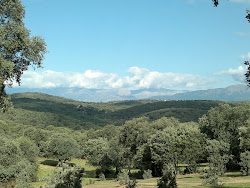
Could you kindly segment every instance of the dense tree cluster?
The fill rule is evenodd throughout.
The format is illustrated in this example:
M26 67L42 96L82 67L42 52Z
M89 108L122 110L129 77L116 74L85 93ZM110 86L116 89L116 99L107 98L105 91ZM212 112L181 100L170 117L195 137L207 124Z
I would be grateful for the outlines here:
M208 111L208 113L201 118L198 123L193 122L185 123L181 123L174 118L168 118L164 117L157 120L151 120L147 117L136 118L125 122L122 126L109 125L101 129L79 130L78 131L63 127L45 126L40 125L36 126L31 126L19 124L9 121L0 121L0 179L1 185L12 184L18 185L28 183L34 179L37 168L37 156L41 156L56 159L61 166L72 158L86 158L90 164L97 167L96 176L113 177L112 169L116 169L116 175L121 174L124 168L128 170L128 175L131 175L130 169L138 168L141 177L151 176L148 173L154 176L163 176L158 185L173 183L175 185L176 177L179 173L191 173L196 172L200 162L208 162L208 168L205 174L205 183L217 184L227 169L237 170L241 170L244 175L249 175L250 145L250 126L249 111L250 107L248 103L244 103L233 107L227 104L223 104ZM77 170L66 170L65 172L61 172L57 175L66 179L68 172L72 181L79 181L71 176L72 174L81 177ZM187 164L186 170L181 169L181 164Z

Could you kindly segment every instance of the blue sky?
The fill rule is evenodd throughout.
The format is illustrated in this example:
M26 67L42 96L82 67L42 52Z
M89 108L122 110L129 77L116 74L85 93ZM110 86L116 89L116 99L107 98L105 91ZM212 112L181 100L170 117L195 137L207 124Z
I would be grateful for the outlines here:
M191 90L223 87L244 82L245 67L243 61L250 58L250 25L245 18L247 8L250 8L250 0L221 0L221 4L215 9L211 0L74 0L70 1L62 0L21 0L26 8L25 26L31 30L31 35L41 35L47 43L49 52L44 60L43 69L31 70L23 74L22 87L71 87L94 88L127 88L131 89L152 88L162 88Z

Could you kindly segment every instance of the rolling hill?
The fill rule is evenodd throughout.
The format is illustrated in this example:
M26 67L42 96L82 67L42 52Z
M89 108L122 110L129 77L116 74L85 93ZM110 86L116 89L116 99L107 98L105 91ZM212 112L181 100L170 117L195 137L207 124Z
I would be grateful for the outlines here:
M132 100L111 102L103 103L104 102L96 103L73 101L75 100L39 93L21 93L17 94L12 94L11 99L15 108L10 109L7 113L1 114L1 119L28 125L36 125L47 126L51 125L69 127L76 129L85 129L102 127L109 124L122 125L127 120L138 117L146 116L153 120L163 117L175 117L181 122L196 121L212 107L218 106L217 105L222 102L216 101L170 101L148 100Z

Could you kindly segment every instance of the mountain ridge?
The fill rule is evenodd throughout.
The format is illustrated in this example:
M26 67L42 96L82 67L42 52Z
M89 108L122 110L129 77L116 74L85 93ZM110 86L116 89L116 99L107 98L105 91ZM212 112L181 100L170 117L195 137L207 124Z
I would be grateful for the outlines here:
M18 93L37 92L62 97L79 101L88 102L107 102L112 101L135 100L147 99L162 100L207 100L230 101L250 101L250 88L242 84L234 85L224 88L220 88L204 90L189 91L183 90L157 89L141 89L137 90L121 89L97 89L75 88L43 88L39 89L19 88L8 88L7 91L9 94Z

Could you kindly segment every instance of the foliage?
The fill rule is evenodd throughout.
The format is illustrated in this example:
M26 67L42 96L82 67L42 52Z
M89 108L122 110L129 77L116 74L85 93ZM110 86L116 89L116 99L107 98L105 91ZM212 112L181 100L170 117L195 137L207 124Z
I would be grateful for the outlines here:
M246 65L247 69L246 74L245 72L246 81L249 87L250 87L250 62L249 61L245 61L244 64ZM250 16L249 11L247 11L248 15L245 17L249 20L247 21L250 22Z
M99 176L100 181L105 181L106 179L104 174L102 172Z
M126 184L125 188L136 188L137 186L137 181L135 180L128 180L130 181Z
M209 163L209 167L208 171L204 184L207 184L218 185L219 181L219 177L220 177L225 174L226 169L226 165L228 162L231 156L229 154L230 146L229 144L222 141L214 140L209 140L208 142L207 151L209 154L208 161Z
M38 67L41 67L44 56L46 52L46 45L44 41L41 37L36 36L30 37L30 30L26 29L23 20L25 15L25 11L24 7L19 0L1 0L0 7L0 106L1 110L5 111L10 105L8 99L5 89L6 85L11 86L15 80L19 85L21 82L21 76L28 68L31 65Z
M63 170L56 170L54 174L48 182L46 186L46 188L81 188L82 186L81 184L82 180L81 180L84 169L78 166L76 166L72 168L68 166L65 164L63 164Z
M118 178L117 176L120 185L127 185L129 183L130 179L128 173L128 171L127 170L123 170L118 174Z
M106 161L103 161L104 157L105 155L106 157L109 147L107 140L102 138L97 138L99 139L91 139L86 142L84 146L84 158L86 158L90 164L94 165L95 166L102 166L102 164Z
M204 139L197 126L195 127L188 127L183 125L175 126L171 126L161 131L156 132L156 134L152 135L150 139L150 147L153 161L160 167L161 171L166 163L168 165L173 165L174 169L174 174L177 174L177 167L179 163L188 163L193 164L203 155Z
M245 104L246 105L241 105L234 107L232 107L227 104L222 104L217 107L210 109L207 114L202 117L199 121L201 132L205 133L210 139L215 139L219 141L222 141L229 144L230 148L230 152L233 156L232 160L230 160L229 167L233 169L237 168L240 156L240 144L243 147L244 140L249 138L249 133L245 132L249 124L249 105ZM244 147L246 146L244 143Z
M123 103L114 102L106 103L85 103L39 93L23 93L19 94L14 94L11 96L11 100L15 108L11 109L0 117L4 121L9 120L21 124L37 126L38 125L44 125L46 126L53 125L57 127L69 127L75 129L89 129L91 128L96 129L108 125L122 125L128 120L144 116L148 117L150 121L156 120L165 117L175 117L181 122L187 122L192 121L197 122L200 117L204 114L212 107L216 107L221 102L215 101L161 101L151 100L139 101L136 103L131 103L131 106L127 105L123 105ZM110 133L107 131L112 129L104 130L107 139L112 134L116 134L115 131ZM102 134L103 130L98 130L93 137L89 138L95 138Z
M241 162L239 163L241 167L241 170L243 174L244 175L248 176L250 173L250 151L246 151L240 154L240 156Z
M158 180L157 185L158 188L176 188L177 186L176 177L172 171L170 170L166 170L163 174L163 176Z
M47 154L48 156L56 159L60 161L58 162L64 162L71 159L73 157L77 156L79 152L79 146L76 141L67 135L65 134L58 134L60 133L52 135L48 141L47 146Z
M148 179L152 178L152 170L148 169L149 170L145 170L143 174L143 179Z
M250 150L250 118L248 121L248 124L239 128L239 132L240 146L240 150L244 152L245 151Z
M38 148L35 144L35 143L30 140L29 139L25 137L22 137L17 140L17 141L20 149L22 153L22 156L32 163L36 163L37 162L37 158L38 154L39 153Z
M37 169L36 160L36 149L34 143L33 144L30 140L23 138L21 138L17 141L1 136L0 139L0 184L8 184L12 182L16 182L18 186L25 185L29 182L31 181L35 174ZM31 153L33 149L34 149L34 153Z

